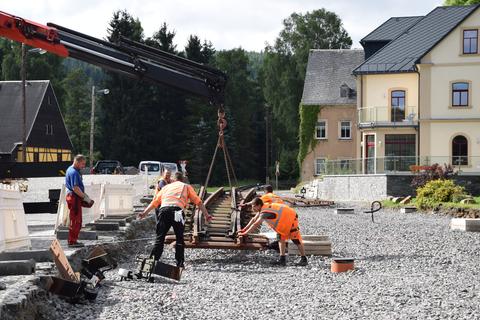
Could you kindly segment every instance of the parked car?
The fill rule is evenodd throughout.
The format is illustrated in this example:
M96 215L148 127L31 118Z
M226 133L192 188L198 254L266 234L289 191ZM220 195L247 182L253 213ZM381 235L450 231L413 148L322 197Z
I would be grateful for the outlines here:
M177 164L175 163L162 162L162 164L164 167L166 169L170 171L172 175L179 171Z
M139 170L139 174L146 174L148 171L148 175L156 175L158 176L162 174L164 170L164 167L162 163L158 161L141 161L138 168Z
M124 170L123 166L119 161L115 160L99 160L91 170L90 173L93 174L124 174Z

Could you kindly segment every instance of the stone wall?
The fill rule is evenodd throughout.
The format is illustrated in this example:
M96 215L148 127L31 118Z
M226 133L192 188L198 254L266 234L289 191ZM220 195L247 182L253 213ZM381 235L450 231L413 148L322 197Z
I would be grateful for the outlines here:
M306 196L310 198L315 198L338 201L367 201L380 200L384 199L388 196L401 196L416 195L415 189L410 186L413 176L412 174L400 175L394 175L379 174L375 175L349 175L325 176L311 181L304 185L307 190ZM454 178L456 183L465 187L467 192L475 196L480 195L480 175L460 175Z
M385 199L387 196L387 180L386 175L343 175L339 176L325 176L321 179L316 179L306 184L305 186L307 190L307 197L338 201L369 201Z

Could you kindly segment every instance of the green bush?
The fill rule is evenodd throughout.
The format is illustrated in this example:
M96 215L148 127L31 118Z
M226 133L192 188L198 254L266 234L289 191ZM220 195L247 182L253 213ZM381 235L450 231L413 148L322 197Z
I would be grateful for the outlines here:
M437 179L439 180L432 180L428 182L422 187L418 188L417 191L416 203L418 207L423 209L432 208L436 206L441 203L452 202L458 202L467 196L464 187L456 185L452 180Z

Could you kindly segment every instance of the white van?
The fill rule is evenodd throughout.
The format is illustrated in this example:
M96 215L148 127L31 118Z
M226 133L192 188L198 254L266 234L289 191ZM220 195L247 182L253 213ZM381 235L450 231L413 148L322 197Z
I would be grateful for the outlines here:
M163 168L170 171L172 175L172 176L178 171L179 171L178 167L176 163L172 163L162 162Z
M157 161L141 161L138 168L139 170L139 174L145 174L152 175L160 176L163 172L164 170L164 166L161 162Z

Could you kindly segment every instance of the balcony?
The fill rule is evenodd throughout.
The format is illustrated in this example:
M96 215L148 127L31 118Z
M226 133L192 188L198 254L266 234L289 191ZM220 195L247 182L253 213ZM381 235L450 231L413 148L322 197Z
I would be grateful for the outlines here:
M327 160L316 166L316 175L346 175L369 174L400 174L411 173L416 170L424 170L425 168L434 164L445 165L452 165L457 172L462 173L480 173L480 156L414 156L389 156L391 157L375 158L352 159L338 160Z
M387 106L382 106L378 107L369 107L358 109L358 121L360 128L387 127L414 127L418 126L418 108L415 106L411 106L405 107L405 111L399 109L395 110Z

